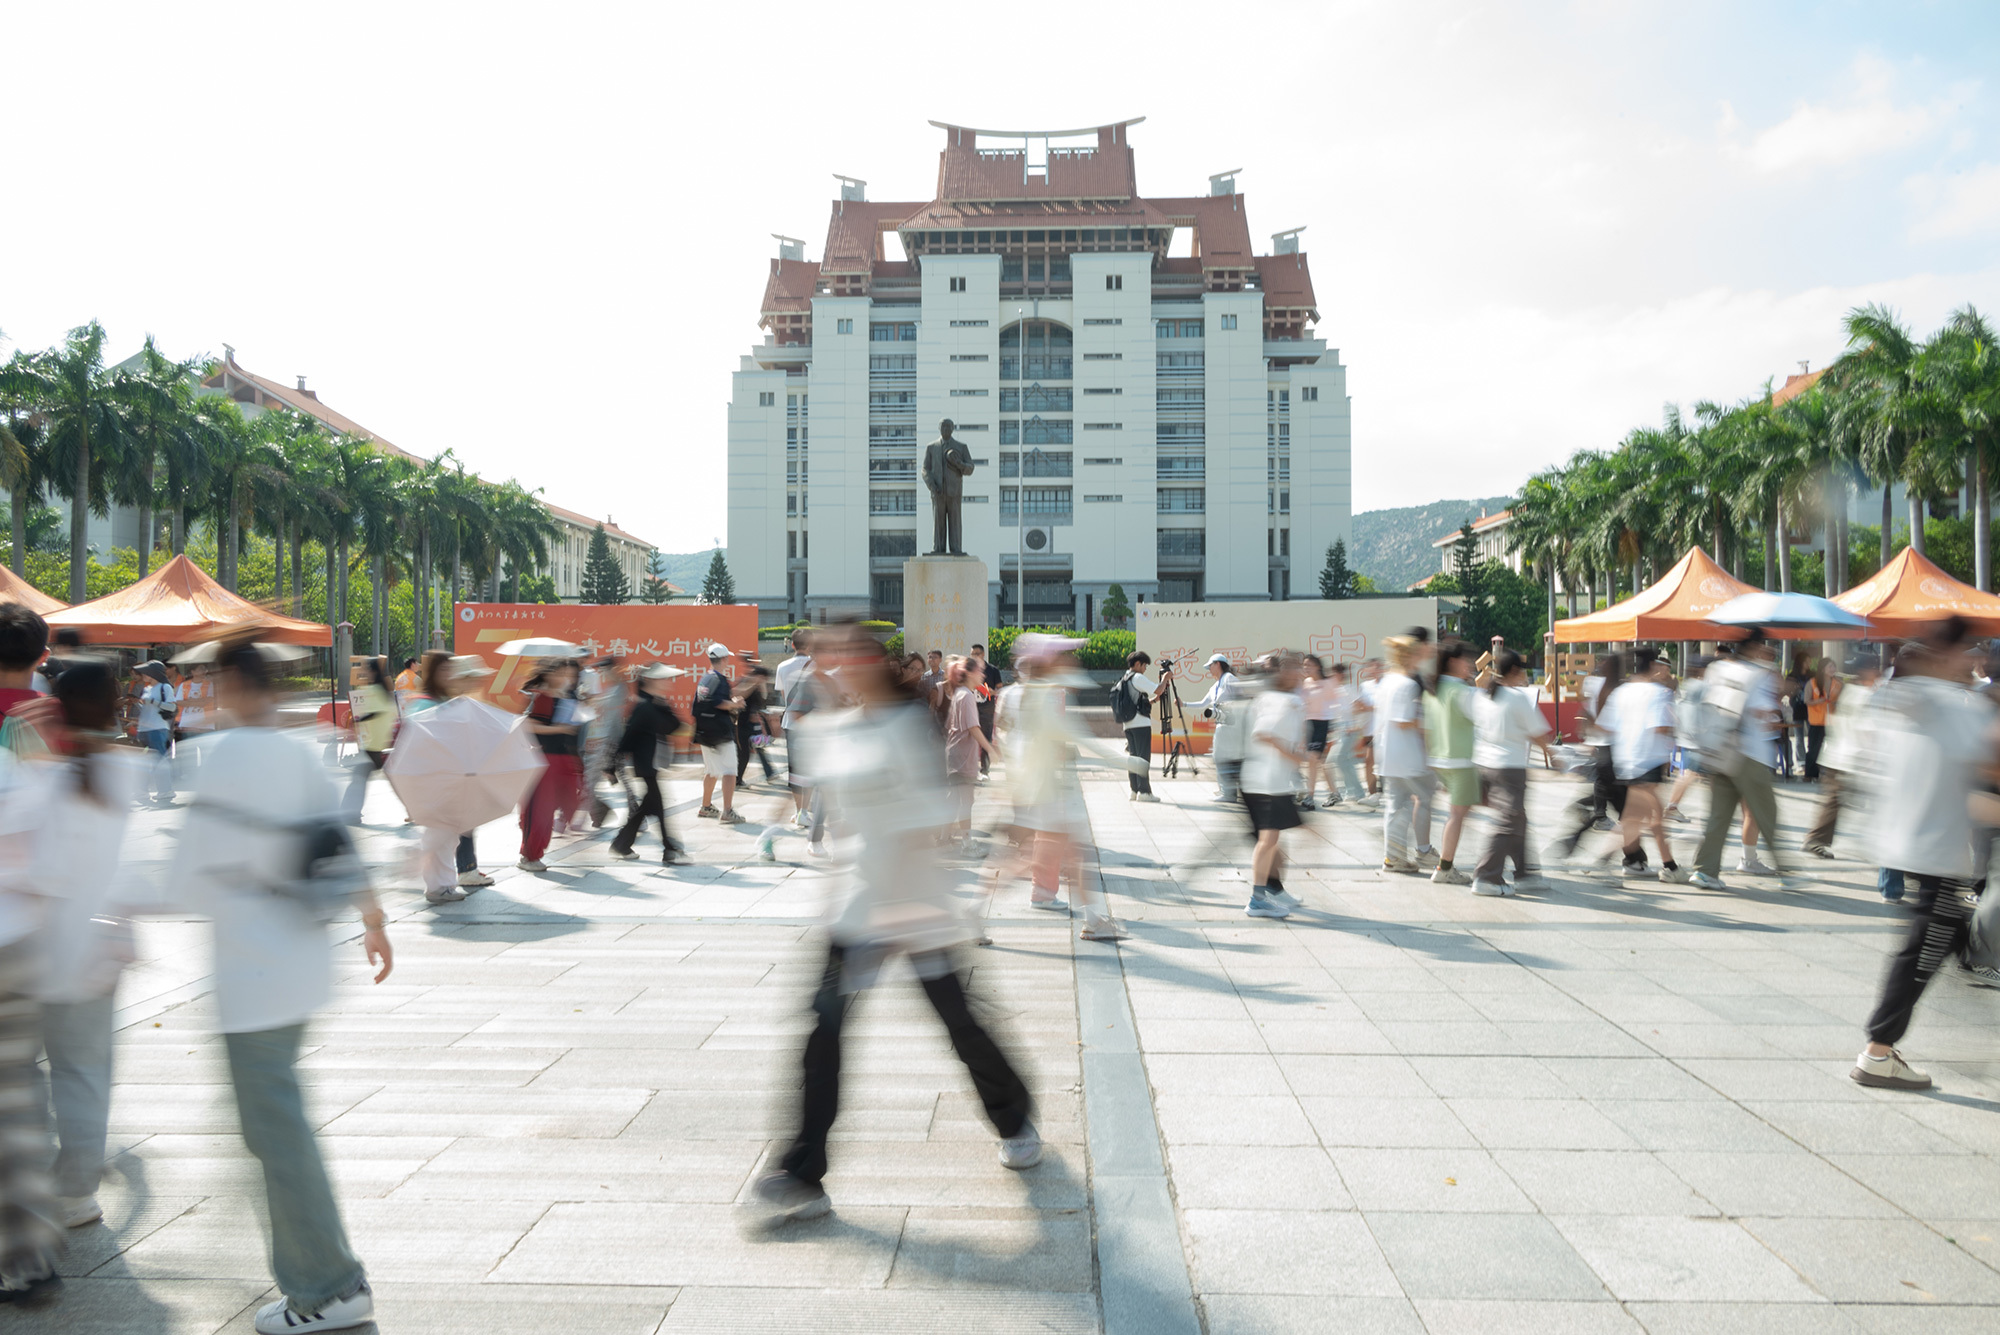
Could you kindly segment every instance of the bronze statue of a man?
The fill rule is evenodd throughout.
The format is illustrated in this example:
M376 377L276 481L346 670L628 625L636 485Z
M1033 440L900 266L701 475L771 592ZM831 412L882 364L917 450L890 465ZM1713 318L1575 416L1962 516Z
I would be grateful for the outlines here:
M963 478L974 471L974 463L967 446L953 435L955 424L947 418L940 422L940 438L929 445L924 454L922 475L933 502L934 540L930 555L962 555L962 530Z

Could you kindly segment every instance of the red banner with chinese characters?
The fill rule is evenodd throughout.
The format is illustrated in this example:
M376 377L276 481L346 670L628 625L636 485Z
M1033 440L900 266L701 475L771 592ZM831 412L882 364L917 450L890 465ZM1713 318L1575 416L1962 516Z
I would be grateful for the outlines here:
M526 638L551 638L581 645L590 660L610 656L629 666L660 662L689 674L669 683L668 697L684 719L688 716L695 684L710 665L705 650L718 641L738 654L757 651L757 609L754 605L650 604L601 605L473 603L455 606L455 653L482 657L497 673L489 681L483 698L500 708L518 713L527 703L520 690L539 661L500 654L502 644ZM723 674L735 680L743 670L740 657L722 663Z

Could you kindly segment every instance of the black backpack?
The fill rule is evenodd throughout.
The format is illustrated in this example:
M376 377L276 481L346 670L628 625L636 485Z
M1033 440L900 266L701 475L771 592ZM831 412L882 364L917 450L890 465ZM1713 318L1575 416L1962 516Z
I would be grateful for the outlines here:
M1122 726L1134 720L1138 714L1138 708L1131 689L1132 675L1129 671L1118 683L1111 694L1110 702L1112 715L1115 721Z

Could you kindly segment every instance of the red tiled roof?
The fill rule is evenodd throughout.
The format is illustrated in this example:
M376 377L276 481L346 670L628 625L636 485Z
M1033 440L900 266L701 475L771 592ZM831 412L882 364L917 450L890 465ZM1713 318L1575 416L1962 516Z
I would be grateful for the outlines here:
M1192 228L1194 232L1194 252L1204 269L1224 268L1249 269L1255 261L1248 225L1245 197L1238 194L1222 196L1161 198L1148 201L1175 224Z
M615 524L563 508L544 501L544 506L554 516L589 529L593 528L600 523L604 525L608 538L620 539L650 549L653 545L624 530Z
M808 311L818 283L820 266L817 262L773 258L771 262L771 269L761 307L763 313L799 311Z
M1309 319L1316 323L1318 318L1313 287L1306 255L1302 253L1256 257L1255 265L1263 292L1266 309L1305 309L1313 312Z
M923 207L921 203L885 203L839 200L834 202L820 272L825 274L870 273L877 262L883 258L880 239L883 229L893 230L898 223Z
M1120 201L934 201L914 208L898 230L998 227L1017 228L1045 227L1051 224L1066 227L1138 227L1163 228L1172 226L1172 221L1149 201L1136 199Z
M1788 374L1783 386L1771 394L1771 406L1779 406L1805 393L1815 385L1824 373L1824 369L1818 371Z
M1503 525L1509 521L1512 512L1508 509L1470 521L1474 534L1482 533L1495 527ZM1461 535L1461 528L1454 528L1433 543L1434 548L1447 546L1457 541Z
M981 150L976 146L979 132L964 127L946 126L947 144L940 156L937 197L948 202L977 201L1080 199L1130 199L1137 195L1135 167L1128 136L1121 124L1096 127L1098 141L1095 147L1048 146L1044 173L1026 176L1025 146Z

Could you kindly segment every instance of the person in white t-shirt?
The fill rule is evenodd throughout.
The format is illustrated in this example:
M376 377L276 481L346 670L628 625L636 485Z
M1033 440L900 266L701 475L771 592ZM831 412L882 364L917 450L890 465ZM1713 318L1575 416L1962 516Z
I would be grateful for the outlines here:
M1673 861L1658 786L1666 781L1674 745L1675 725L1669 667L1650 647L1635 650L1632 673L1608 696L1598 712L1599 724L1610 737L1615 777L1627 792L1622 822L1624 875L1641 877L1648 872L1643 843L1645 832L1652 831L1662 859L1658 880L1685 884L1690 874Z
M1367 659L1362 662L1356 672L1353 697L1350 708L1350 732L1355 756L1359 759L1363 773L1362 806L1380 802L1380 784L1375 765L1374 731L1376 698L1384 664L1378 659Z
M218 654L219 701L239 725L206 740L193 800L169 872L170 899L211 918L214 938L214 998L245 1142L264 1169L275 1278L282 1297L258 1309L253 1326L263 1335L347 1328L372 1318L372 1297L363 1268L351 1249L311 1123L304 1109L296 1068L306 1022L331 996L333 970L328 928L303 902L272 890L299 875L301 828L342 823L341 804L326 770L304 744L278 729L277 700L267 664L246 638L224 646ZM380 984L391 972L392 955L381 909L369 894L360 902L364 949Z
M1776 843L1777 815L1770 762L1781 730L1774 649L1760 629L1753 629L1731 658L1716 660L1704 674L1703 710L1726 721L1727 754L1703 755L1710 779L1709 815L1691 883L1705 890L1727 889L1720 876L1720 858L1737 806L1741 804L1771 848L1773 867L1757 861L1753 844L1746 845L1736 870L1747 873L1778 871L1785 886L1785 860Z
M1299 655L1287 653L1269 659L1265 688L1253 701L1241 781L1243 796L1255 839L1252 860L1252 891L1245 913L1251 917L1285 918L1300 902L1283 888L1281 832L1302 824L1294 797L1299 782L1299 769L1308 758L1306 704L1297 692L1301 668Z
M1503 896L1519 890L1545 890L1546 884L1528 861L1527 770L1530 744L1539 745L1547 757L1547 742L1553 734L1527 683L1525 660L1517 651L1502 648L1491 663L1484 686L1472 696L1475 727L1473 761L1479 775L1482 802L1493 814L1496 825L1473 876L1472 893L1484 896ZM1510 860L1516 876L1510 886L1504 874Z
M1329 734L1326 747L1327 781L1330 796L1340 796L1342 788L1348 800L1364 801L1367 791L1361 780L1356 749L1358 737L1355 718L1359 703L1358 694L1351 682L1351 672L1348 664L1334 662L1327 667L1328 680L1334 687L1336 699L1329 722Z
M1421 858L1429 843L1434 782L1429 765L1423 728L1423 690L1418 675L1424 666L1428 645L1411 636L1390 636L1385 642L1392 657L1391 670L1378 684L1375 701L1374 765L1384 785L1384 871L1411 874L1424 870Z
M1911 1024L1914 1007L1927 985L1967 932L1968 894L1976 878L1987 875L1985 829L1976 829L1968 804L2000 773L2000 741L1993 702L1972 689L1974 643L1965 619L1954 616L1935 626L1897 657L1896 674L1870 699L1870 769L1874 791L1872 842L1876 860L1917 883L1909 928L1898 951L1890 957L1877 1003L1866 1024L1867 1042L1849 1075L1855 1082L1872 1087L1909 1090L1929 1088L1931 1077L1910 1067L1895 1048Z

